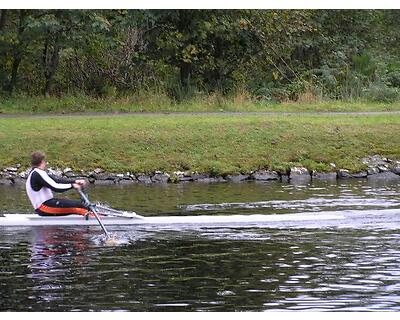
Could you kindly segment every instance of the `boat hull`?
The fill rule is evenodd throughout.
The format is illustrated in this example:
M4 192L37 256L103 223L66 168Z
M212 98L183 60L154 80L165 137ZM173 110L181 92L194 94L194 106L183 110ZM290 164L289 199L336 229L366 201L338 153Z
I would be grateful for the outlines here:
M5 214L4 217L0 217L0 227L3 226L53 226L51 225L64 226L70 225L72 226L77 225L82 226L99 225L98 221L94 217L87 220L84 217L76 215L53 217L44 217L34 214ZM126 218L112 217L102 216L101 221L106 225L128 225L137 223L141 218L137 217L131 218Z
M171 225L175 224L198 225L214 225L249 224L278 222L301 221L335 220L345 218L338 211L331 214L312 214L308 213L302 214L284 214L278 215L274 214L268 215L222 215L218 216L214 215L184 216L161 216L145 217L139 216L131 218L125 218L106 216L100 217L105 226L116 225L141 225L145 224L149 225ZM0 217L0 227L15 226L85 226L98 225L97 219L93 218L86 220L80 216L44 217L32 214L5 214L4 217Z

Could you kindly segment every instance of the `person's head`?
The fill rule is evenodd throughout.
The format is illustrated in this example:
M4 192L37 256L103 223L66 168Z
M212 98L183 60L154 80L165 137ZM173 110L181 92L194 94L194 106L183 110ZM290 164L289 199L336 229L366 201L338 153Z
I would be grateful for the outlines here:
M43 169L46 167L46 163L45 159L46 157L44 153L39 151L36 151L31 154L31 163L32 167L37 167Z

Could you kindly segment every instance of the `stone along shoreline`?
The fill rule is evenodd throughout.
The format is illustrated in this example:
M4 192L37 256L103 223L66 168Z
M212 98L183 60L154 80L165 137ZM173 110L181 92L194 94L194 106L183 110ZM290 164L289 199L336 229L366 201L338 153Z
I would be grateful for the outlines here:
M186 171L177 171L170 173L159 171L150 174L146 173L133 173L129 172L119 173L110 173L103 169L99 168L86 172L82 170L78 172L74 171L70 168L48 168L48 173L57 177L72 178L83 178L88 180L90 184L100 185L115 184L126 184L141 183L145 184L158 183L178 183L191 182L212 183L257 181L262 182L272 181L296 183L305 183L315 180L363 179L376 180L400 180L400 161L388 159L378 155L360 159L366 169L360 172L352 173L345 169L336 168L335 164L331 163L332 172L322 172L310 171L306 168L302 167L292 167L285 172L280 172L269 170L258 170L244 174L217 176L213 176L207 173L201 173ZM24 184L30 169L23 169L21 164L17 164L13 167L7 167L0 172L0 185Z

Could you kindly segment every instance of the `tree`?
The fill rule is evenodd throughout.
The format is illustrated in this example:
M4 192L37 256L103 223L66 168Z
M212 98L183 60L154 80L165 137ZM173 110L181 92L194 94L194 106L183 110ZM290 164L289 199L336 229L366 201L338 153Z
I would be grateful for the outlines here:
M369 55L378 55L382 65L391 59L390 68L380 67L380 73L390 73L391 85L398 83L400 73L398 63L399 52L398 10L21 10L10 10L0 9L0 82L2 89L10 93L15 91L48 96L55 93L82 92L91 95L115 94L136 92L154 86L174 97L182 93L184 98L187 93L201 91L208 93L217 90L225 94L241 87L256 96L271 95L271 89L279 91L279 98L295 99L309 85L322 86L326 93L335 98L339 97L344 86L353 86L347 82L351 73L357 73L360 62L374 64L374 59L363 58ZM376 78L376 66L368 67L369 77L360 85L364 87ZM382 78L389 79L383 74Z
M24 52L28 44L29 40L25 33L26 29L26 18L27 14L26 10L21 9L14 13L14 19L10 19L10 23L9 30L6 30L6 24L8 12L2 9L0 29L3 35L2 40L2 44L4 47L2 55L5 62L11 57L12 64L10 74L3 76L5 81L4 80L3 88L11 94L16 86L17 81L18 69L23 58ZM8 72L3 70L3 74Z

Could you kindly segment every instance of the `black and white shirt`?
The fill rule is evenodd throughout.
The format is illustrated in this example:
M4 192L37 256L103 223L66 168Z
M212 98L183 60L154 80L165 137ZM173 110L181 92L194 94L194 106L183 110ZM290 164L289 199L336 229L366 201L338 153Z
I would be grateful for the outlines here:
M29 198L34 208L35 209L39 208L41 204L48 200L53 198L53 194L52 191L57 192L63 192L69 190L73 188L72 184L74 181L67 180L54 177L48 175L46 171L38 168L33 168L28 176L26 183L26 191Z

